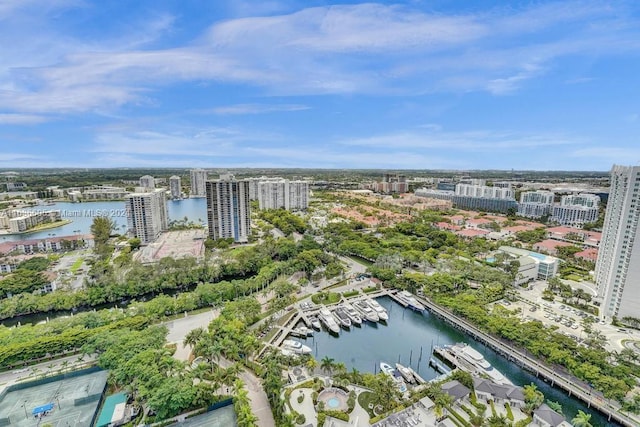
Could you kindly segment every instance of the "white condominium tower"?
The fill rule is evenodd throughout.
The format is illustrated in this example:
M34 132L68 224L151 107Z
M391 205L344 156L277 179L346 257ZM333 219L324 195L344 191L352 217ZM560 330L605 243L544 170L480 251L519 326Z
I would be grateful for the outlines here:
M275 180L271 179L270 180L258 183L258 191L257 193L260 209L275 209L298 210L306 210L308 207L308 200L309 186L307 181L291 181L284 179Z
M455 194L461 196L478 197L500 199L513 199L515 194L511 188L507 188L484 186L480 186L464 184L457 184L455 188Z
M180 198L182 193L181 188L181 178L178 176L173 175L169 179L169 185L171 197L173 199L178 199Z
M208 178L206 170L200 169L195 169L190 171L191 188L190 195L192 197L204 197L206 194L206 186L205 184Z
M167 230L168 226L168 217L165 193L164 189L158 189L150 192L129 194L125 198L125 202L129 231L134 236L140 239L142 244L147 244L152 242L159 236L161 232Z
M611 170L610 187L602 236L596 266L595 276L598 293L598 299L601 300L600 315L606 318L640 317L640 239L636 239L638 230L638 222L640 214L640 166L629 167L614 165Z
M149 175L144 175L146 176L142 176L139 180L140 187L143 187L147 189L154 189L155 187L155 181L154 177Z
M600 198L592 194L579 194L562 196L560 204L553 207L551 221L564 225L576 227L582 227L583 224L596 221L599 213L599 206Z
M209 237L213 239L226 238L233 238L235 242L247 242L250 232L250 212L249 189L248 181L238 181L231 175L221 175L219 180L211 181L206 181L207 213Z

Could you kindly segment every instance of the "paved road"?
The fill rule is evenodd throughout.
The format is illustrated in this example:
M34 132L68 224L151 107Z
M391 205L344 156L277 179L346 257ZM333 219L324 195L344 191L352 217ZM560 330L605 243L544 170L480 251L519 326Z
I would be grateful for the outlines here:
M174 357L180 360L188 361L190 353L190 348L184 346L183 343L184 338L188 332L196 328L201 327L206 328L211 321L219 315L219 310L216 309L203 313L188 316L164 323L170 329L166 341L177 344L177 348ZM248 371L245 370L240 373L239 377L244 383L247 390L250 401L253 414L258 417L258 425L262 427L275 427L275 423L267 397L262 387L260 379ZM220 365L224 367L230 366L232 362L220 360Z

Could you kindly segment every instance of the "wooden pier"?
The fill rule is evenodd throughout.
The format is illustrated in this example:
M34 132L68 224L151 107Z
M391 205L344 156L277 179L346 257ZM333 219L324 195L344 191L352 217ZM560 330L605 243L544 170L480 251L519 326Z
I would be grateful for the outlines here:
M552 385L560 388L567 392L570 396L574 396L586 403L588 407L592 407L607 416L609 421L613 420L621 425L631 427L640 425L640 418L620 412L621 406L618 402L598 396L596 390L577 385L578 379L567 374L558 371L535 358L515 348L510 344L503 341L486 333L464 319L454 314L423 297L416 296L416 299L424 305L428 311L456 328L461 330L505 357L510 361L533 373L538 377L542 377Z

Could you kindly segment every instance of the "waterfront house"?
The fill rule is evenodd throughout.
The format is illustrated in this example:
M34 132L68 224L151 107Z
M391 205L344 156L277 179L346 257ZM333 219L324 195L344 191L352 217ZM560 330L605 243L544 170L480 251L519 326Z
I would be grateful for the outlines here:
M475 393L477 398L486 401L492 400L496 403L501 404L509 403L511 407L523 408L525 404L523 392L521 388L516 386L497 384L487 379L474 377L473 380Z
M470 389L463 385L457 380L453 380L446 383L441 386L442 391L446 393L452 397L455 402L462 400L466 398L470 395Z
M564 417L560 414L551 409L547 404L543 403L539 408L534 411L533 416L533 420L532 425L536 426L547 427L571 427L571 424L566 421Z

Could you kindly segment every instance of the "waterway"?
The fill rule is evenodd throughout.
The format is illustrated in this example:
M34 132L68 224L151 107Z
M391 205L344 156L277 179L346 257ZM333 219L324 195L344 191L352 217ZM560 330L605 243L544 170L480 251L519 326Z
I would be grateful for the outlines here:
M71 223L55 228L39 231L14 235L4 235L0 236L0 242L33 239L39 239L56 236L68 236L82 234L89 234L91 225L95 216L108 216L116 223L116 231L122 233L126 231L127 221L124 201L100 201L98 202L84 202L78 203L60 202L49 205L36 206L29 209L38 210L60 210L62 219L71 220ZM206 198L191 198L189 199L167 201L169 220L182 220L186 217L190 221L200 224L206 222Z
M313 349L314 356L318 361L327 356L345 364L348 370L354 368L364 372L379 372L379 362L384 361L393 365L398 362L415 370L426 380L436 378L440 374L428 365L432 346L460 342L466 342L485 356L488 361L515 384L521 386L533 383L544 393L546 399L560 402L565 416L569 422L580 410L592 414L591 424L595 426L616 426L617 424L607 422L606 418L596 411L589 408L579 400L569 396L563 391L554 387L510 362L492 350L479 343L427 312L421 314L404 308L386 296L377 301L389 311L389 318L386 325L381 323L373 324L364 321L362 328L352 327L350 331L341 330L339 337L323 332L316 332L313 337L300 340Z

